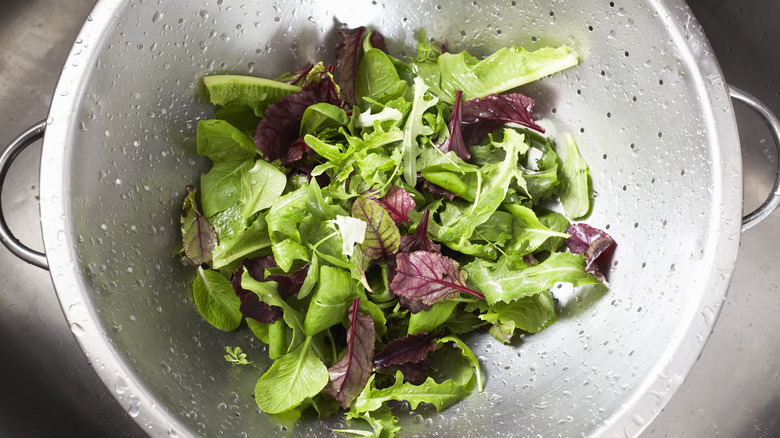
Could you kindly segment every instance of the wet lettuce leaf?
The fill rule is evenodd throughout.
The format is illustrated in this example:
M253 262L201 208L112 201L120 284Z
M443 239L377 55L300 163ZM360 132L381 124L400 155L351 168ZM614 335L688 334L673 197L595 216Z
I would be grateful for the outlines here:
M300 92L300 87L282 82L256 77L233 75L215 75L206 76L202 79L208 93L209 98L212 104L224 106L232 104L242 104L252 109L256 116L261 117L269 106L285 96Z
M242 315L239 309L240 301L236 295L230 282L219 272L204 268L199 266L193 286L193 296L198 309L205 320L213 326L224 331L232 331L238 327L242 319Z
M374 356L375 331L374 322L371 317L358 311L360 299L356 298L349 310L349 325L347 329L347 347L340 359L329 370L330 382L324 391L330 394L338 401L345 410L349 408L352 402L360 393L372 374L372 360Z
M591 205L590 177L587 164L581 156L577 147L571 135L566 134L566 158L561 165L559 169L559 178L561 182L559 195L565 214L572 219L579 219L585 216L589 213Z
M192 187L187 187L188 194L185 198L180 223L183 249L186 256L194 263L198 265L211 262L213 258L213 253L219 242L217 233L213 225L198 211L197 204L195 199L196 195Z

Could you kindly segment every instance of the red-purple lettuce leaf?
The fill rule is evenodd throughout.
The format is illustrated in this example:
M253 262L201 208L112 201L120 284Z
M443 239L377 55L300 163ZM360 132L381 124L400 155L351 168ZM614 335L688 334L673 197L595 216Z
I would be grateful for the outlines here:
M565 240L567 246L572 253L579 254L585 254L586 260L585 272L591 273L602 282L606 281L606 276L615 250L616 244L613 238L603 231L583 223L574 223L569 226L566 231L571 237Z
M371 47L380 50L385 53L389 53L388 52L384 37L380 33L376 31L371 31L369 35L369 40Z
M462 129L462 103L461 105L462 90L457 91L449 126L450 136L439 148L445 153L453 150L457 156L465 161L469 160L471 156L467 145L463 138Z
M416 205L415 201L409 193L404 189L398 186L393 185L382 198L377 198L372 195L368 197L379 203L390 215L395 224L398 225L409 220L408 214Z
M264 272L268 269L278 267L273 255L268 256L246 259L241 263L254 279L258 281L275 281L278 285L277 290L282 299L285 300L292 296L297 295L308 273L309 265L305 265L295 272L289 275L279 274L273 274L266 276Z
M289 167L303 155L304 147L299 141L299 135L301 119L306 108L317 103L324 102L339 106L343 104L337 87L330 74L326 71L317 76L309 73L306 78L309 82L304 86L301 92L286 96L268 107L258 125L255 137L255 145L262 153L264 158L270 162L280 159L283 166Z
M400 244L400 232L390 215L378 202L368 198L364 197L356 199L352 206L352 216L367 222L365 238L361 246L364 254L371 259L377 259L391 256L397 252Z
M378 369L380 369L409 364L419 363L425 359L429 353L433 351L437 348L437 344L436 339L441 335L431 332L420 332L393 340L386 345L373 357L373 365Z
M404 253L409 253L417 251L437 252L437 253L441 251L441 246L435 243L429 238L427 233L430 210L426 209L420 222L414 234L410 236L402 234L399 247L399 252Z
M238 268L233 277L231 284L235 292L241 303L239 309L243 316L264 323L272 323L280 319L283 315L283 311L280 307L269 305L261 301L256 293L241 287L241 281L245 268L243 262ZM250 270L250 275L254 277Z
M181 226L182 242L185 255L194 263L198 265L211 262L213 258L213 252L218 244L218 236L214 227L198 210L194 190L192 186L187 186L188 193L183 203L183 209L181 217Z
M333 396L345 410L349 408L352 402L362 391L372 373L372 362L374 355L374 347L376 335L373 319L369 316L358 311L359 303L359 298L355 298L351 306L348 315L350 323L346 333L347 348L339 360L329 369L330 383L323 391Z
M466 144L478 144L489 134L509 122L513 122L540 132L544 134L544 129L533 121L532 112L534 103L533 99L519 93L511 93L507 94L493 94L481 98L469 100L464 103L462 109L462 123L461 127L463 138Z
M338 32L339 40L335 47L336 61L336 69L338 82L346 101L351 105L356 105L355 86L355 77L360 46L361 39L366 29L363 25L355 29L349 29Z
M422 384L429 376L431 372L436 370L429 357L426 357L422 360L414 363L410 362L399 365L392 365L385 368L381 368L377 369L377 372L385 375L396 376L397 371L401 371L403 375L404 381L414 384Z
M467 272L459 269L458 263L454 260L441 254L427 251L417 251L412 253L400 253L396 255L396 274L389 287L396 295L410 299L420 301L424 304L431 305L457 296L463 291L484 300L484 295L469 288L466 284Z

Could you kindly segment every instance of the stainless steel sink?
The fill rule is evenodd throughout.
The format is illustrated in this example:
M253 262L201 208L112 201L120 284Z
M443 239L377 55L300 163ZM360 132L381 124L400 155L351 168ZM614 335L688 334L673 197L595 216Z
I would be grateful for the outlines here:
M780 240L780 213L775 215L743 236L734 278L715 329L691 374L666 408L643 434L642 438L690 436L703 437L780 437L780 282L777 244ZM18 260L6 250L0 250L0 358L0 436L144 436L143 432L111 397L78 347L63 316L48 273ZM45 117L57 78L68 51L95 1L13 0L3 2L0 30L0 147L24 129ZM688 2L710 39L728 82L762 99L776 114L780 114L780 57L776 56L780 38L780 4L775 0L695 0ZM9 224L17 236L39 251L42 247L37 209L39 151L31 147L17 159L7 179L2 202ZM755 208L771 190L777 158L769 132L761 120L745 107L735 103L743 149L746 211Z

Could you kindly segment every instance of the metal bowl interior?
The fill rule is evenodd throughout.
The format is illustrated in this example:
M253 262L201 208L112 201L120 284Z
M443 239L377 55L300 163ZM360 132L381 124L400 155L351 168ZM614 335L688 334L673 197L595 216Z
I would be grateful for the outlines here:
M255 381L269 365L264 347L246 328L222 334L202 320L190 296L193 273L178 257L178 219L185 186L195 183L209 164L195 155L194 132L198 120L214 115L200 91L199 77L212 73L233 73L272 77L316 60L332 61L335 32L342 26L369 26L381 31L395 55L414 45L419 27L454 51L466 49L477 56L511 44L533 48L568 43L581 54L581 65L520 89L537 101L536 115L553 136L572 133L591 169L597 201L587 223L607 230L619 243L606 295L557 288L560 321L542 332L505 347L486 335L468 339L488 376L485 390L440 413L426 408L397 411L405 436L586 436L638 434L661 409L692 366L708 336L726 292L737 251L741 213L741 166L736 127L720 70L697 23L681 0L544 2L482 0L456 3L420 1L189 2L133 2L102 0L89 17L65 65L51 109L44 146L41 175L41 213L45 245L56 289L74 334L102 379L126 410L152 435L331 436L330 428L344 426L341 417L322 420L306 416L294 425L258 412L253 396ZM243 347L254 364L234 368L222 358L226 345Z

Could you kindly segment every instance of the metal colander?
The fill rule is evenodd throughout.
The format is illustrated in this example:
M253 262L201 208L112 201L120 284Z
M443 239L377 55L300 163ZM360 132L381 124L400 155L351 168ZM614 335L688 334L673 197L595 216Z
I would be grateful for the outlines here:
M617 1L367 1L136 1L102 0L90 15L65 65L47 121L41 175L41 213L46 253L30 260L49 267L67 319L91 363L121 404L150 435L327 437L346 425L340 416L322 420L307 415L294 425L259 412L253 397L255 381L270 366L264 346L244 327L233 333L219 332L201 319L191 297L192 270L178 258L178 222L185 185L195 183L209 164L194 153L196 121L214 116L201 94L199 78L207 74L230 73L273 77L317 60L331 61L338 29L365 25L380 31L396 56L415 46L418 28L453 51L467 50L478 57L512 44L530 49L567 43L580 54L581 65L520 89L536 100L535 114L554 139L571 132L590 166L596 198L589 224L607 230L619 243L610 274L611 292L600 294L560 287L554 291L561 320L542 332L505 346L485 334L468 338L486 373L486 389L440 413L426 407L397 409L403 436L629 436L638 434L661 409L689 371L707 339L725 295L737 253L742 218L742 173L737 132L727 89L701 29L683 2L674 0ZM242 346L254 364L236 368L223 360L225 345ZM759 214L768 215L776 200Z

